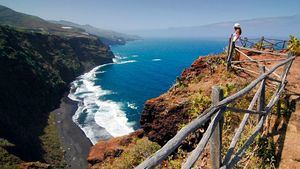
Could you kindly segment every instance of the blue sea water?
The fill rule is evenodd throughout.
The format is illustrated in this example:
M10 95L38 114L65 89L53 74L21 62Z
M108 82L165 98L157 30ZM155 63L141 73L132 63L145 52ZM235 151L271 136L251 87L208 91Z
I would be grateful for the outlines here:
M183 70L191 65L192 62L200 56L204 56L210 54L216 54L222 52L227 44L227 39L162 39L154 38L130 42L123 46L115 46L111 47L116 57L113 64L102 65L83 75L73 82L69 98L79 101L79 107L72 119L79 125L94 144L100 139L119 136L129 133L139 128L140 113L146 100L156 97L165 92L175 83L176 77L180 75Z

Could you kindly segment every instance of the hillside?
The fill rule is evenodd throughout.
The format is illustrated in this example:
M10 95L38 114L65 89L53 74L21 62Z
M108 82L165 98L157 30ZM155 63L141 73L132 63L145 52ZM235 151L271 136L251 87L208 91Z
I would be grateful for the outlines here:
M95 37L91 36L87 37L50 35L42 33L21 30L17 30L11 27L5 26L0 26L0 76L1 80L0 87L0 160L0 169L23 162L34 161L39 161L50 164L57 167L63 165L63 153L60 147L58 136L54 121L53 116L49 116L49 112L57 107L64 92L68 91L68 84L78 76L84 72L98 65L111 62L114 56L109 47L105 45Z
M84 30L88 33L100 37L100 38L104 43L112 45L123 45L128 41L132 41L140 39L140 37L132 35L129 35L117 32L111 30L107 30L94 27L90 25L82 25L74 23L67 21L62 20L58 21L50 21L50 22L67 26L70 26L75 28L79 28Z
M4 6L0 6L0 24L5 25L12 26L28 30L37 32L54 34L62 36L71 36L88 37L90 33L95 36L99 37L102 42L108 45L122 45L129 41L136 40L140 38L132 35L128 35L109 30L105 30L93 27L89 25L81 25L74 23L66 21L47 21L39 17L26 14L18 12Z
M79 29L78 28L69 30L70 29L63 29L61 25L54 24L44 20L43 19L36 16L34 16L18 12L4 6L0 5L0 23L1 25L5 25L17 27L29 30L36 31L44 33L48 33L60 35L71 36L77 35L75 36L86 36L83 30Z

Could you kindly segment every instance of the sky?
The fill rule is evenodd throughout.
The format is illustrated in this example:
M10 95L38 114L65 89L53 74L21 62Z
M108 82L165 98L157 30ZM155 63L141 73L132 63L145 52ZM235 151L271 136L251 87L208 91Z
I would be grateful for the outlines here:
M0 0L0 4L8 7L20 12L38 16L44 19L51 20L66 20L81 24L89 24L100 28L109 29L120 31L154 29L158 29L174 27L196 26L225 21L230 21L266 17L287 16L299 14L300 0Z

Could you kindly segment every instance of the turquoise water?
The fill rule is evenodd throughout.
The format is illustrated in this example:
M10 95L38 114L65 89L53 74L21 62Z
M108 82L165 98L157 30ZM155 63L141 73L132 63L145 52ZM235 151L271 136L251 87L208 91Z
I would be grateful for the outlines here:
M92 141L94 143L100 139L109 135L114 136L118 136L126 134L140 127L139 126L140 114L143 108L145 101L151 98L156 97L165 92L174 84L177 76L179 76L184 69L190 66L193 61L200 56L204 56L210 54L214 54L222 52L227 44L227 39L216 39L212 40L208 39L147 39L143 40L130 42L123 46L113 46L112 50L116 56L115 63L99 67L84 75L73 83L73 88L77 90L72 97L81 101L81 105L73 119L85 132ZM106 131L100 132L96 130L95 124L105 128Z

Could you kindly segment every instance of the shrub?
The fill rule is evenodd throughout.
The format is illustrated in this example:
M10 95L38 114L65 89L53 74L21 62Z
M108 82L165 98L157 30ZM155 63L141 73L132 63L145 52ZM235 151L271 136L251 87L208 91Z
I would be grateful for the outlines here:
M203 95L203 93L202 92L198 92L200 93L196 93L193 97L192 95L191 102L191 107L189 111L188 112L190 117L193 118L197 117L201 112L209 107L211 103L211 101L210 97Z
M111 163L112 164L108 163L103 164L105 165L104 168L109 168L113 169L115 168L122 169L126 169L133 168L139 164L148 157L160 149L160 146L156 143L149 140L147 139L149 138L141 138L143 139L138 139L136 140L136 144L131 146L126 150L124 151L120 157L121 158L117 158Z
M178 77L176 77L176 85L178 85L178 86L183 88L189 86L184 82L184 78Z
M297 55L300 55L300 39L294 36L290 35L290 40L288 42L288 51L290 51Z

